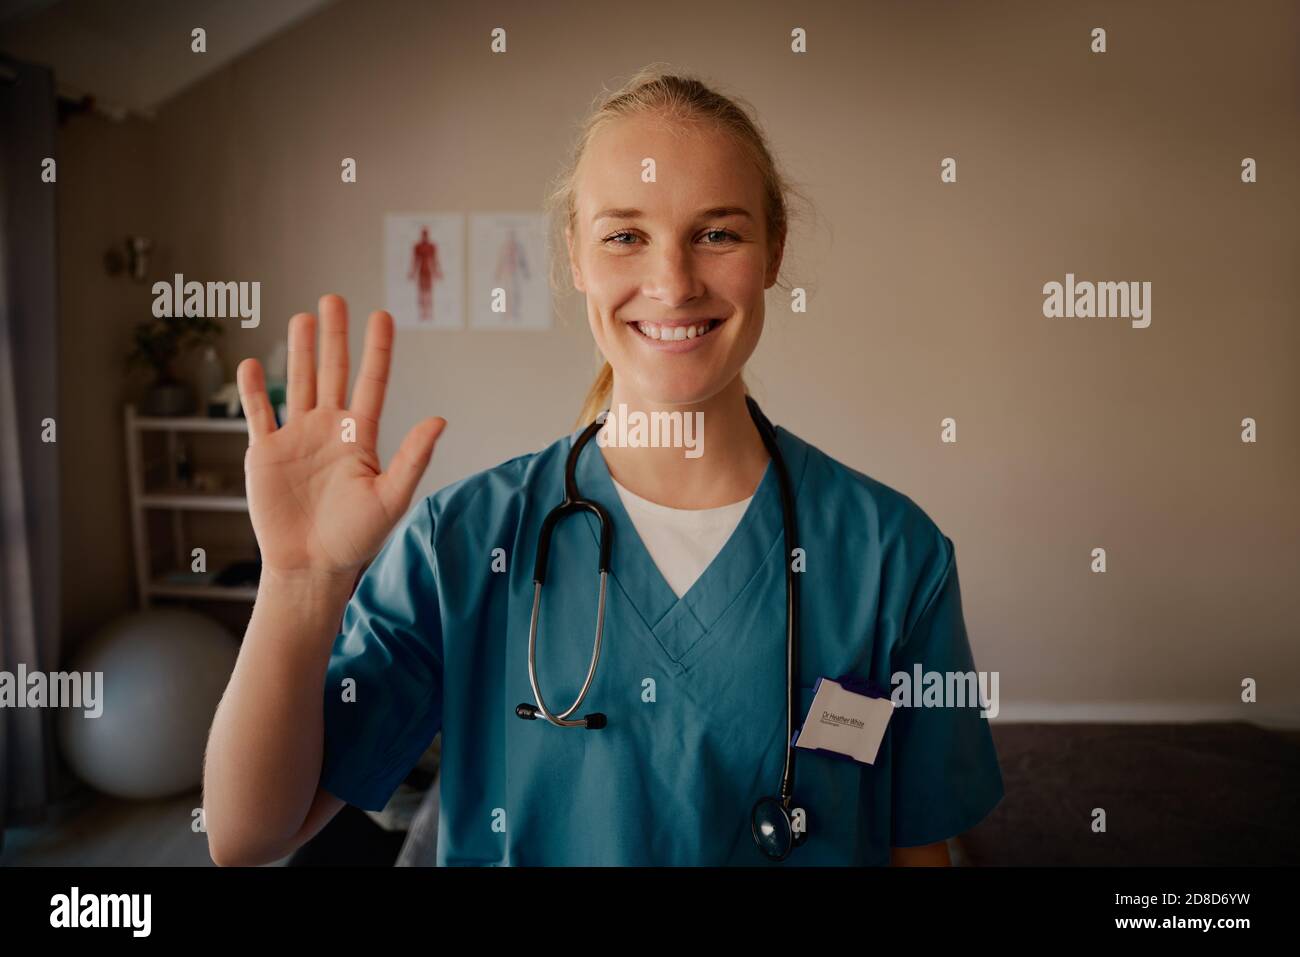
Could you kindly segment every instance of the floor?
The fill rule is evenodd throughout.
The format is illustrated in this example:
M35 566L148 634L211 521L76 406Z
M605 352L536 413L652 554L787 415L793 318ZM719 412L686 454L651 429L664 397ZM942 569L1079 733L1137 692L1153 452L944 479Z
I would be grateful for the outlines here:
M1268 731L1244 723L1182 725L993 725L1007 796L983 822L949 846L954 865L1295 865L1300 863L1300 831L1294 824L1300 790L1300 733ZM122 801L84 792L40 827L7 829L0 866L211 866L205 835L192 827L201 796L198 791L163 801ZM323 833L306 864L393 862L401 842L356 811L354 822L341 814L332 829L337 840ZM414 866L432 863L433 840L408 845L395 863ZM1098 808L1107 811L1107 828L1099 833L1092 825ZM285 866L288 857L269 866Z
M1295 824L1300 807L1300 732L1272 730L1242 722L1175 724L994 724L992 728L1006 793L996 809L961 839L970 864L1022 866L1292 866L1300 865L1300 830Z
M193 830L194 812L200 805L200 791L169 799L150 801L127 801L86 793L57 812L43 825L32 827L10 827L5 832L3 849L0 853L0 866L214 866L209 856L205 834Z

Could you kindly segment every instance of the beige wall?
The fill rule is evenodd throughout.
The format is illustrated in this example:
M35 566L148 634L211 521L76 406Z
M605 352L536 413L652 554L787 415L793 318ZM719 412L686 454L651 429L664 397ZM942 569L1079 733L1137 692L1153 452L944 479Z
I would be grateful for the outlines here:
M125 358L131 347L130 331L138 317L149 317L148 287L105 272L104 255L110 247L121 249L127 234L159 236L162 210L147 200L155 166L150 125L138 119L116 124L94 115L83 115L59 127L57 218L59 255L59 436L64 649L70 652L103 623L133 608L135 600L121 406L141 377L125 375Z
M831 4L662 2L616 12L606 4L343 2L330 7L211 76L166 106L146 131L65 132L64 151L108 150L115 173L104 186L134 190L135 205L69 187L62 214L66 337L106 346L68 353L70 379L110 386L106 340L125 337L128 307L147 315L147 289L129 307L113 289L111 328L96 304L98 257L80 230L116 236L140 215L187 278L262 281L262 327L226 336L227 372L245 355L265 355L292 313L336 290L361 314L383 305L382 218L385 211L536 210L584 109L604 84L657 59L700 72L751 101L789 172L813 198L819 218L801 223L791 242L788 279L810 291L810 312L794 316L778 289L768 298L769 325L748 376L772 418L848 464L906 492L955 540L976 666L1000 672L1003 717L1193 717L1300 722L1300 505L1295 494L1300 465L1300 290L1298 8L1294 3L1214 4ZM414 421L438 413L450 422L420 494L549 441L568 430L595 365L581 299L573 294L557 304L565 323L551 334L425 333L401 337L380 447L385 462ZM1041 287L1069 271L1080 279L1151 281L1153 318L1146 330L1119 320L1045 320ZM120 561L118 414L110 409L98 438L67 477L68 496L113 531L94 547ZM129 600L128 580L113 568L95 606ZM132 135L147 148L145 180L120 141ZM487 34L496 25L509 30L509 53L490 55ZM1260 704L1236 703L1242 676L1259 680ZM809 54L787 52L791 27L808 29ZM1108 28L1110 53L1088 52L1091 27ZM1238 182L1243 156L1259 160L1260 183ZM358 158L360 182L339 182L341 157ZM1089 573L1090 549L1108 549L1108 574ZM1243 416L1259 421L1258 444L1238 441ZM958 444L940 444L940 419L958 420ZM938 163L956 157L958 184L939 183ZM353 325L354 371L363 329Z

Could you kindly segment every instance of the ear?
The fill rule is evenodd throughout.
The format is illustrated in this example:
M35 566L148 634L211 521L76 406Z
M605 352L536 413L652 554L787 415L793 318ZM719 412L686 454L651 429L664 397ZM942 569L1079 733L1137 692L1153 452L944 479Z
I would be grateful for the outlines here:
M574 252L574 240L573 231L571 226L565 226L565 232L566 246L567 246L572 279L574 286L578 291L585 292L581 271L578 265Z

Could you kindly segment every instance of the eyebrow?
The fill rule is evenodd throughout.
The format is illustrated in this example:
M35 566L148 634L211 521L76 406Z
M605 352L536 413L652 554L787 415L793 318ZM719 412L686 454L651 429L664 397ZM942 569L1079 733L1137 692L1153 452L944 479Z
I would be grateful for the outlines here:
M697 219L716 218L721 218L729 216L742 216L753 220L753 216L745 208L734 206L720 206L706 209L697 214ZM625 219L635 218L644 215L643 211L633 208L610 208L599 211L591 221L594 223L604 218Z

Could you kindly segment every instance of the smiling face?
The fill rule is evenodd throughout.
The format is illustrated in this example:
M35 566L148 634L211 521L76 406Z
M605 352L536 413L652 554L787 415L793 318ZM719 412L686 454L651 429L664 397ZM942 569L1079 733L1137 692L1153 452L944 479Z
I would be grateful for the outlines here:
M782 247L769 250L762 179L752 160L732 137L708 124L672 125L657 117L631 117L606 124L590 139L575 175L575 225L567 234L574 287L586 294L588 317L597 345L614 370L615 393L631 406L649 407L696 404L708 400L734 382L759 341L764 319L764 290L776 282ZM655 182L642 181L643 159L655 159Z

